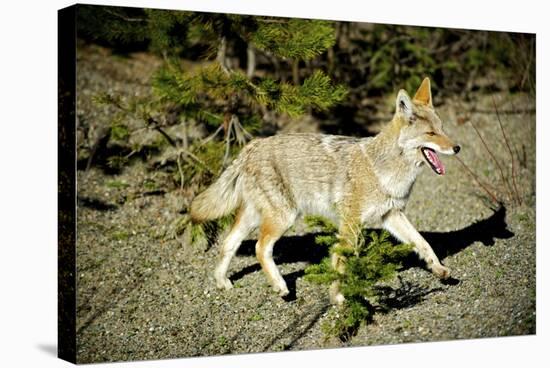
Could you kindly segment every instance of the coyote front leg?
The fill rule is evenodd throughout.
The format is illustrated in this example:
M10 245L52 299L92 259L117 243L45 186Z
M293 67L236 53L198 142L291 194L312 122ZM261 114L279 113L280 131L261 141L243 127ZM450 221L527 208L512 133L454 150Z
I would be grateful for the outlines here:
M415 228L401 211L391 211L385 216L383 226L387 230L395 236L399 240L404 243L413 244L415 252L426 262L428 268L437 276L442 279L446 279L450 277L450 270L446 267L442 265L429 244Z

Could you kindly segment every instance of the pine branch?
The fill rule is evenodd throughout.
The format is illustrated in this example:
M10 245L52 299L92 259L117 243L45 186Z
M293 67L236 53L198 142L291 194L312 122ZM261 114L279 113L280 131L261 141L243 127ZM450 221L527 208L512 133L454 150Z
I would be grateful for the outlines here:
M106 7L102 8L104 11L118 18L128 22L147 22L148 20L144 18L135 18L127 17L121 14L119 14L113 11Z
M267 51L285 59L295 59L304 60L311 59L324 52L335 43L335 31L332 23L327 21L294 19L290 19L283 22L270 23L266 22L260 22L256 31L252 36L252 41L257 48Z

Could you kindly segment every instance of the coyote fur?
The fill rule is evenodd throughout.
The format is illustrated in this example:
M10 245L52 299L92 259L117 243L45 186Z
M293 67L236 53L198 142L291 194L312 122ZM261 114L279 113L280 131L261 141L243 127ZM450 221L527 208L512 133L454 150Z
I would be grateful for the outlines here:
M445 168L437 154L454 155L461 149L443 132L441 120L434 110L429 79L425 78L412 99L404 89L397 93L395 115L376 137L359 138L319 134L284 134L255 139L245 146L238 156L213 184L192 201L190 212L193 221L198 222L219 218L236 210L235 222L222 243L220 260L214 272L214 277L219 288L231 289L232 284L227 275L229 264L243 240L254 230L260 228L255 250L260 264L274 290L283 297L289 293L287 286L272 257L274 244L293 224L300 214L316 214L331 219L339 228L339 242L335 247L351 247L358 231L363 226L381 226L402 242L414 245L414 250L436 276L443 279L450 277L450 270L441 263L428 243L409 221L403 212L415 181L423 166L428 166L438 175L445 174ZM331 259L332 267L343 274L345 268L345 258L338 252L332 252ZM331 301L340 304L345 300L336 283L331 286Z

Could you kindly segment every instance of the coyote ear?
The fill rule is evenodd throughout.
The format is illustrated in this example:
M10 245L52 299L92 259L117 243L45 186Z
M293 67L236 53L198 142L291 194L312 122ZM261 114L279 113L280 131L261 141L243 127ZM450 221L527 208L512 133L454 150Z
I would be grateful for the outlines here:
M413 98L414 101L428 106L433 108L432 101L431 88L430 79L426 77L422 82L420 86L416 92Z
M400 113L409 121L413 115L413 109L412 102L409 96L405 90L401 89L398 93L396 101L396 110Z

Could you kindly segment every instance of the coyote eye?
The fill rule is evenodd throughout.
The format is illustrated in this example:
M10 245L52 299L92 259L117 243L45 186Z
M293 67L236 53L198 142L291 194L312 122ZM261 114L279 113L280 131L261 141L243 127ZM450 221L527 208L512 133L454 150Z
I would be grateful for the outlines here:
M426 134L429 136L434 136L437 134L434 132L427 132Z

